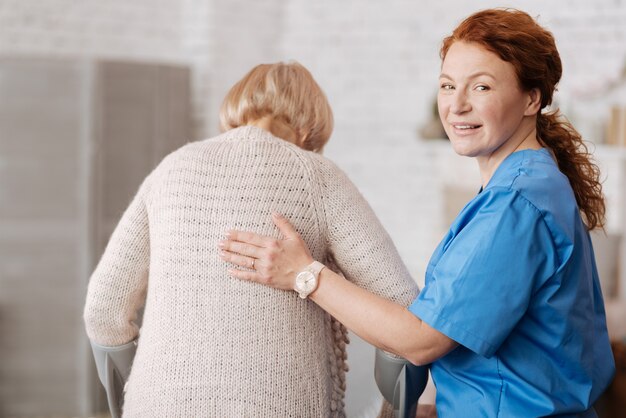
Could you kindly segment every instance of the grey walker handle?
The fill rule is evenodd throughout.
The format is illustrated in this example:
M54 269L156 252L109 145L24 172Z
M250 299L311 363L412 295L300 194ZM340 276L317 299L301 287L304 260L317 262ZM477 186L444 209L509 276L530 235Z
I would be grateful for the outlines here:
M375 366L375 379L380 392L393 408L395 418L404 418L415 417L418 401L425 388L428 381L428 366L416 366L404 359L395 357L379 349L376 349Z
M124 385L128 379L135 354L137 345L136 339L126 344L118 346L101 346L90 340L99 378L106 391L108 404L112 418L120 418L122 409Z

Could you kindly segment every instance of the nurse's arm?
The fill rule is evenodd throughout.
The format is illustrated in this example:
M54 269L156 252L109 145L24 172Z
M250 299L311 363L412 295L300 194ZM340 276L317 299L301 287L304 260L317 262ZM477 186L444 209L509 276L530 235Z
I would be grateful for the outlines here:
M458 343L426 324L402 306L369 292L326 268L320 274L318 287L309 297L322 308L331 314L353 332L374 346L400 356L417 365L427 364L441 357L456 347ZM273 219L285 239L276 239L249 232L229 231L227 238L219 243L221 259L241 267L253 267L253 270L229 269L229 273L236 278L252 281L283 290L293 290L296 275L314 260L299 234L284 217L274 214Z
M328 269L323 269L319 277L319 286L309 297L317 304L340 321L350 330L369 343L381 349L398 355L417 365L422 365L430 363L457 347L458 343L430 326L411 313L407 308L380 297L363 289Z

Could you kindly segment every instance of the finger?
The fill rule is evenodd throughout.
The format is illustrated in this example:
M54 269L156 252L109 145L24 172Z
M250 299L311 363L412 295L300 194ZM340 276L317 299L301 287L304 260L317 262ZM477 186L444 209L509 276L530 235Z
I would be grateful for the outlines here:
M219 249L226 250L232 253L238 253L238 254L253 258L260 258L261 253L262 249L260 247L242 242L238 242L230 240L223 240L218 243Z
M227 238L233 241L237 241L242 242L260 247L266 247L274 240L273 238L257 234L257 233L242 231L235 230L231 230L226 233Z
M236 278L248 281L258 282L260 281L260 277L259 273L252 271L246 271L234 269L227 269L228 273L232 276Z
M293 238L300 238L300 235L291 224L285 217L278 213L274 212L272 215L273 221L278 228L286 239Z
M256 259L222 250L218 253L223 260L239 266L251 269L254 269L255 265L254 264Z

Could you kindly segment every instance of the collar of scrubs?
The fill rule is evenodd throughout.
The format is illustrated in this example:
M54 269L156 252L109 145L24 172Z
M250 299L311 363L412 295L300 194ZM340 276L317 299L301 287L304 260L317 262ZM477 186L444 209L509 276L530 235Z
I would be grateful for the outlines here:
M498 184L500 179L508 177L510 168L520 164L522 160L533 159L552 162L554 164L556 164L553 159L550 151L545 147L537 150L529 149L513 152L502 161L496 170L485 188L480 187L479 194L496 184Z

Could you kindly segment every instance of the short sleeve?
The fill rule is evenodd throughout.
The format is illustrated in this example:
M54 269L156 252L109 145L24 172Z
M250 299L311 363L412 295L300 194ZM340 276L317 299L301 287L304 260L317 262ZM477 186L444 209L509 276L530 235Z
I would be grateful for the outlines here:
M533 292L553 274L558 264L557 255L550 232L537 208L516 191L503 188L494 188L484 191L465 207L453 224L449 234L434 255L428 270L425 287L409 309L413 313L434 328L471 350L486 357L492 356L511 332L528 308Z

